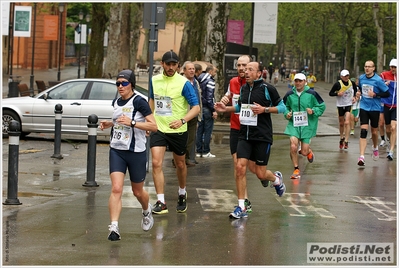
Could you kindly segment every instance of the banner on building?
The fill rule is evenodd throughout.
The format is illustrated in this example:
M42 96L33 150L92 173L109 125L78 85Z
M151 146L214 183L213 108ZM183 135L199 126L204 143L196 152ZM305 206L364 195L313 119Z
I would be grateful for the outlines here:
M238 44L242 45L244 41L244 21L240 20L228 20L227 29L227 42L235 43Z
M59 16L55 15L44 15L44 32L43 39L46 40L58 40L58 35L59 35L58 31L59 27L58 23L59 19Z
M253 37L253 43L276 44L277 22L278 7L278 3L255 2L254 7L254 14Z
M15 6L14 17L14 37L30 37L31 35L31 25L32 11L32 7L30 6Z

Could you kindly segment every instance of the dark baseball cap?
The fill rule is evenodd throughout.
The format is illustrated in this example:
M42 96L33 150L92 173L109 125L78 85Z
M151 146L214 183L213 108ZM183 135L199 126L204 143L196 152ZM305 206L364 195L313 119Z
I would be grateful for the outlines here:
M125 78L127 80L131 83L133 88L135 87L136 81L135 75L133 71L129 69L125 69L118 73L117 78L117 79L121 78Z
M179 62L179 58L176 53L171 50L167 52L163 55L162 60L162 62L166 63L173 62L177 63Z

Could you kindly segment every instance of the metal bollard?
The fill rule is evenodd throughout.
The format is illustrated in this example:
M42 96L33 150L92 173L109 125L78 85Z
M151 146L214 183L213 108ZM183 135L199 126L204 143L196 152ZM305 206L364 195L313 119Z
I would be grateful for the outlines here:
M6 205L20 205L22 204L17 197L18 189L18 173L19 151L19 147L20 125L18 121L12 120L9 125L9 142L8 177L8 181L7 198L3 204Z
M63 157L60 153L61 141L61 132L62 114L63 112L61 104L56 104L55 107L55 125L54 144L54 154L51 156L52 158L63 159Z
M88 128L88 141L87 162L87 172L86 181L83 185L83 186L92 187L97 187L98 185L95 180L96 157L96 145L97 137L98 119L97 115L93 114L92 114L88 116L88 120L89 124L87 124Z

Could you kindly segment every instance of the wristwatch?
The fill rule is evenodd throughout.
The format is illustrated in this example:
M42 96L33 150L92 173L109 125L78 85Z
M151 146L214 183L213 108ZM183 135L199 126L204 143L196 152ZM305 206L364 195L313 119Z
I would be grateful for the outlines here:
M266 107L265 109L265 113L269 113L269 107Z
M131 122L131 127L135 127L136 123L135 119L134 121L133 119Z
M182 123L183 126L186 122L183 118L182 118L183 119L180 119Z

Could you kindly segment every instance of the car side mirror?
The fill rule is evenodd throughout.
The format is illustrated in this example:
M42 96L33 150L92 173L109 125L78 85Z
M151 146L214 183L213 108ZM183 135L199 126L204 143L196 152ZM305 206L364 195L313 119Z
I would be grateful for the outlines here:
M43 95L43 99L46 100L48 99L48 93L44 93Z

